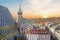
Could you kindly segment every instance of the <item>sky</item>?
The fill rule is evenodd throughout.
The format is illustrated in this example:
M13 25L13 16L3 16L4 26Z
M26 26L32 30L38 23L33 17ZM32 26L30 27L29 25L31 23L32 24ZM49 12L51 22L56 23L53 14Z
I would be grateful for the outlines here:
M11 13L14 18L17 19L18 15L17 17L18 9L19 4L24 0L0 0L0 5L7 7Z
M20 3L21 5L21 9L23 13L23 18L36 18L49 17L60 17L60 0L0 0L0 5L2 5L8 8L15 19L17 18L18 7Z

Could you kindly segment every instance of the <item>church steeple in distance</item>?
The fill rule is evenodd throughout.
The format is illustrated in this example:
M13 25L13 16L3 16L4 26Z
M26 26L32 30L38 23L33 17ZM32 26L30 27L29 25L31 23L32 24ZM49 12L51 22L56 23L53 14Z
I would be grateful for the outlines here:
M21 6L20 4L19 7L18 15L22 15Z

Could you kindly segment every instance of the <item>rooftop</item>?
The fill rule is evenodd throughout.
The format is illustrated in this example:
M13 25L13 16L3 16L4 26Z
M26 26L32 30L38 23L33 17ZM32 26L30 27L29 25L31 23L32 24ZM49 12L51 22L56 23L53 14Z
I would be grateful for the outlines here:
M28 31L27 34L38 34L41 35L39 34L44 35L50 34L49 30L45 29L32 29Z

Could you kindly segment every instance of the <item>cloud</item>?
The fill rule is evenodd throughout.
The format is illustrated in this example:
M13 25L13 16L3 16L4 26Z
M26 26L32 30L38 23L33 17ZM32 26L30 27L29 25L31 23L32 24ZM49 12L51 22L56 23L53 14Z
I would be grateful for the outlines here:
M35 15L33 14L37 15L41 15L39 14L44 15L50 15L55 13L53 12L59 12L60 10L60 2L59 4L54 0L24 0L22 4L22 8L23 12L26 12L25 15L26 13L29 14Z
M42 8L53 1L55 0L24 0L24 2L22 4L22 10L26 12L34 12Z

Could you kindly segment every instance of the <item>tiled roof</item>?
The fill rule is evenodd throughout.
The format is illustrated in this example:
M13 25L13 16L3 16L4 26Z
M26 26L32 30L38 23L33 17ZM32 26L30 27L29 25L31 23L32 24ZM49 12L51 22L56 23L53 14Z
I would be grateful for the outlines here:
M45 29L37 29L39 30L35 29L32 29L28 31L27 34L50 34L49 30Z

